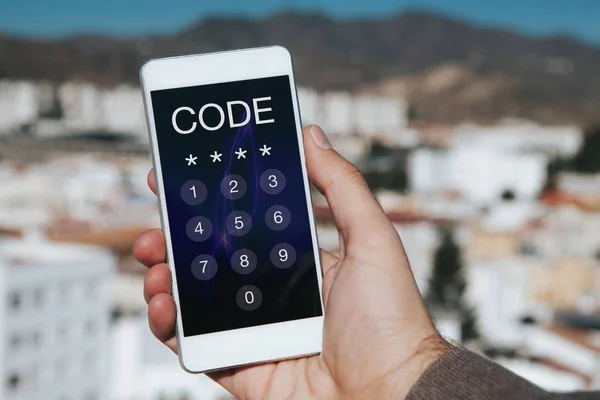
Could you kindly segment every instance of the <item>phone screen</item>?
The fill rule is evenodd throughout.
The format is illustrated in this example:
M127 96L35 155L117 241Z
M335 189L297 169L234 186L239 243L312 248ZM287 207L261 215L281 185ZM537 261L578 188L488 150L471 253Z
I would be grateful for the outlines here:
M323 313L320 298L313 243L289 75L266 78L153 91L151 95L167 212L181 311L184 337L319 316Z

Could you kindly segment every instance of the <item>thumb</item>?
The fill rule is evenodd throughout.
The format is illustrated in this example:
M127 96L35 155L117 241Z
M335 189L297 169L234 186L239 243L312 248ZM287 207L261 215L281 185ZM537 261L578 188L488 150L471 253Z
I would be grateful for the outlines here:
M381 229L386 226L393 229L390 222L366 183L360 171L332 148L326 136L320 127L313 125L306 128L303 132L306 161L309 178L314 185L326 198L331 210L337 228L345 242L354 241L369 242L382 239L381 237L375 238L372 232L389 233L389 229ZM394 229L393 234L397 235Z

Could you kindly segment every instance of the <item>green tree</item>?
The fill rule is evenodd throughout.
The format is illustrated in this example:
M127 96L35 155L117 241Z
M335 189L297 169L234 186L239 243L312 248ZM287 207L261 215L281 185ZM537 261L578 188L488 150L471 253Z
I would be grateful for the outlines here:
M467 285L464 275L461 250L454 238L454 230L450 226L446 226L440 229L440 244L435 253L429 289L425 299L426 303L430 308L457 312L461 319L462 337L463 341L475 339L479 338L475 313L466 303L464 299L464 295Z
M587 173L591 174L600 172L600 125L597 125L586 132L583 143L579 151L575 155L569 164L570 169L582 173Z

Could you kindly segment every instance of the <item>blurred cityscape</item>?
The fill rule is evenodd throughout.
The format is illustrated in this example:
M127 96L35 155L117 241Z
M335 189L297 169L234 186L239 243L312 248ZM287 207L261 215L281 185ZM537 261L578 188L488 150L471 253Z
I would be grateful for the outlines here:
M406 88L407 82L389 79L363 86L302 85L298 90L303 123L321 125L338 151L360 168L403 240L417 283L442 334L488 356L547 390L566 391L600 388L600 158L600 130L584 117L528 118L501 109L481 120L466 113L460 118L428 119L425 111L416 119L414 101ZM206 377L190 375L182 371L175 356L150 335L142 289L145 269L134 260L131 247L140 232L160 226L156 200L145 184L151 166L143 104L139 88L126 81L107 85L92 79L65 79L60 81L15 75L0 81L0 399L131 400L230 399L229 395ZM315 191L314 196L320 246L336 253L339 240L326 201ZM456 84L456 74L447 68L425 81L446 88ZM573 64L555 66L536 72L543 75L577 74ZM478 85L477 90L499 94L504 86Z

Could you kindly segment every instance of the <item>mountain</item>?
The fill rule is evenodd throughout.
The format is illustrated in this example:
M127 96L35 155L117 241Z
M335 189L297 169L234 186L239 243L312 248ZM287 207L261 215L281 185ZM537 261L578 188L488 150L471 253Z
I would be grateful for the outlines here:
M282 44L293 52L299 84L316 87L321 90L332 89L380 92L408 97L415 118L430 122L455 122L467 119L490 121L503 117L527 117L546 123L570 122L588 124L597 121L600 108L600 49L568 37L535 38L500 29L483 28L437 15L419 12L408 12L377 19L337 20L315 14L282 13L262 19L228 18L208 18L172 35L138 37L124 39L93 36L74 37L50 41L0 35L0 78L48 80L58 82L71 79L92 81L104 85L138 82L138 70L144 60L153 57L275 44Z

